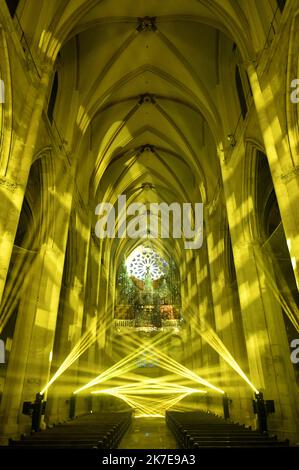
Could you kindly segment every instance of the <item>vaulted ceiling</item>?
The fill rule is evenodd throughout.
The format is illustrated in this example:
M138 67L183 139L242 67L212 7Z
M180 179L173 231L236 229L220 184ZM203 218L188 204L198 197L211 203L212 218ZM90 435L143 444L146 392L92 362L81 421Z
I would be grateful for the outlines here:
M92 209L101 201L115 202L119 194L126 194L129 202L211 202L220 177L217 147L226 139L219 95L224 92L220 86L223 61L227 60L235 42L244 59L254 52L248 44L259 46L257 37L250 37L250 24L247 16L248 2L224 0L101 0L73 0L60 2L52 1L42 8L34 31L27 28L28 39L50 57L56 58L59 80L59 99L55 110L58 126L78 159L77 184L81 193ZM136 241L121 240L122 252L136 245ZM30 7L23 14L23 23L28 22Z
M111 191L115 194L142 192L143 185L151 183L154 192L165 201L182 201L207 200L208 192L213 193L219 174L213 133L220 130L221 121L217 108L215 93L218 77L218 53L219 31L209 26L190 21L175 21L162 18L109 18L75 36L78 67L77 85L80 98L80 104L77 117L77 125L86 138L81 140L82 153L92 149L93 157L83 163L89 167L81 174L86 185L87 170L90 183L90 198L103 199L111 198Z

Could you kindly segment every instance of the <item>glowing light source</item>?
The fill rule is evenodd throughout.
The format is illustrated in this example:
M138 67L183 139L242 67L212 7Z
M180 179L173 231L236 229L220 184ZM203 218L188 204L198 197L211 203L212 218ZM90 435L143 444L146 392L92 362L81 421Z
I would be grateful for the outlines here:
M137 416L134 417L137 418L158 418L156 417L162 418L165 416L161 414L141 414Z

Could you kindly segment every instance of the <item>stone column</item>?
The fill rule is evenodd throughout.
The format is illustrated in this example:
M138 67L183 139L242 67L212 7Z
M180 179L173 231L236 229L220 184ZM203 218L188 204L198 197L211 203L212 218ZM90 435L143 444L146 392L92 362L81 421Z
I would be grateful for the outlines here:
M55 360L55 367L51 372L51 376L57 370L81 338L82 334L83 321L85 302L85 290L87 279L87 267L89 259L90 224L88 214L81 210L79 214L78 211L73 218L74 224L70 226L70 230L73 232L69 238L73 242L69 249L69 257L68 264L65 268L64 279L67 284L63 286L61 296L58 328L56 336L54 356ZM49 404L46 415L50 423L55 423L65 421L69 416L69 400L73 392L78 388L79 360L77 359L53 384L49 390Z
M17 437L21 432L28 431L30 424L28 418L22 414L22 402L34 400L36 393L40 392L49 380L51 361L51 355L53 351L56 323L64 263L70 213L72 204L73 186L73 178L72 169L64 167L64 162L58 158L55 168L55 186L48 189L54 200L54 212L49 216L54 228L50 233L49 238L41 247L31 265L23 287L12 346L12 350L0 409L1 435L4 440L10 437ZM45 216L44 222L50 220Z
M265 399L274 399L276 410L275 416L271 417L269 429L281 437L289 438L294 442L298 437L296 409L296 400L297 388L293 369L289 355L289 350L284 327L281 309L265 282L265 276L259 267L259 260L263 259L258 240L251 239L250 230L245 230L246 222L243 210L243 193L240 188L241 174L238 174L237 167L233 168L222 160L221 161L225 197L239 292L243 326L246 344L249 366L249 378L256 388L264 393ZM243 167L239 166L241 173Z
M44 102L49 83L49 79L51 67L49 66L44 69L43 75L38 85L33 85L29 88L24 105L22 122L14 132L14 143L5 173L1 172L0 177L0 250L1 254L0 265L0 303L2 298L5 284L20 214L32 160L35 150L35 145L38 134Z
M248 374L248 368L247 359L242 353L243 331L239 328L236 319L237 315L240 314L233 302L233 293L229 284L228 273L228 267L226 264L226 234L224 231L226 226L225 222L226 216L222 205L220 203L213 214L206 213L206 217L208 256L208 260L210 268L210 276L215 318L215 331L232 356L244 372ZM233 401L231 408L231 417L247 424L252 424L253 415L252 411L251 396L252 392L248 386L239 375L227 362L223 357L219 356L220 373L221 381L220 386ZM219 399L220 407L220 412L222 415L222 403Z
M208 320L214 318L214 312L210 289L210 277L206 245L206 238L205 238L202 246L196 257L196 279L198 303L198 315L199 319L204 319ZM212 358L211 353L212 351L210 347L195 330L193 334L196 338L196 343L199 343L200 350L197 352L200 356L200 361L197 366L197 370L200 366L199 372L199 376L203 371L205 379L210 380L210 375L209 371L212 370Z
M0 444L7 444L9 438L16 438L19 436L18 429L18 419L21 412L23 387L32 332L34 327L35 317L35 299L37 298L39 290L39 284L33 284L29 282L32 271L37 275L42 273L42 257L39 253L32 262L24 286L24 292L23 301L20 305L16 322L12 346L7 371L0 410ZM31 421L27 417L28 427ZM33 400L34 396L29 399Z
M299 213L298 208L299 186L299 172L298 161L293 161L290 147L283 124L279 120L280 103L276 95L277 83L273 82L274 78L267 76L267 86L263 88L254 65L250 64L247 68L259 122L262 133L267 156L277 199L284 229L289 248L294 273L298 288L299 290ZM280 87L284 99L289 100L290 96L285 97L282 84Z

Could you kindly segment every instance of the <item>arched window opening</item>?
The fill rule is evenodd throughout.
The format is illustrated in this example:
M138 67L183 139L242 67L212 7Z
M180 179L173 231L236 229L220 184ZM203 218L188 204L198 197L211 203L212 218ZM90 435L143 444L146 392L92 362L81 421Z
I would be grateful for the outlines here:
M43 186L42 179L42 163L41 159L37 159L31 166L24 198L19 220L17 231L15 238L14 244L19 247L29 250L35 251L39 248L43 231L41 221L43 220L42 195L42 190Z
M251 86L248 74L246 71L246 79L249 92L250 96L252 97L253 95Z
M28 237L32 230L33 226L33 217L31 208L25 196L23 203L18 226L15 238L14 245L20 247L22 247L26 249L30 249L31 245L28 239Z
M50 97L48 105L47 115L51 124L53 123L55 106L56 102L57 95L58 89L58 73L56 72L54 76Z
M286 4L286 0L275 0L277 1L277 5L281 13L282 13Z
M267 200L264 212L264 225L265 231L267 238L274 232L279 225L281 221L281 217L278 204L276 197L276 195L274 189L273 189L269 196L268 200Z
M241 113L244 120L246 116L248 109L247 105L246 98L242 82L240 71L238 66L236 66L235 73L235 81L239 100L241 111Z
M10 14L12 18L14 17L20 0L6 0L6 3Z
M236 281L236 273L234 260L232 247L231 238L229 233L228 231L227 242L227 255L228 271L228 275L230 283L230 284L234 284Z
M259 216L259 228L262 237L266 240L270 237L277 228L281 222L281 217L275 192L273 185L272 177L266 155L262 152L258 150L257 157L257 166L256 170L257 184L257 192L256 196L257 212Z

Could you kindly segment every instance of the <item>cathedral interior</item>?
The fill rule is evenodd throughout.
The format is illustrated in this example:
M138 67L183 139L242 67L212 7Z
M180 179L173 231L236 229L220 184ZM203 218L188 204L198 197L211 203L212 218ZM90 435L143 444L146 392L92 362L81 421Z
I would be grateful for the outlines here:
M163 449L233 446L299 446L299 2L295 0L0 0L0 427L0 444L4 447L39 447L159 448ZM177 232L177 209L189 206L182 232ZM152 231L152 221L162 228L168 211L168 234ZM201 237L200 244L189 246L192 235ZM196 224L196 208L202 208L201 224ZM120 195L127 204L120 208Z

